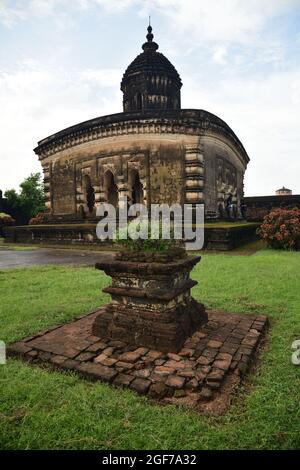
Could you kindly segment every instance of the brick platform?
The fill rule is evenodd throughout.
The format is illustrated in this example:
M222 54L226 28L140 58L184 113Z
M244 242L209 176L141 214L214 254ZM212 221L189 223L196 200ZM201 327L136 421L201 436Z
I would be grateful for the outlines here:
M267 320L266 316L242 315L218 311L208 311L208 322L185 341L184 346L178 353L165 353L143 347L129 346L125 343L117 340L102 339L91 334L93 322L102 309L78 318L64 325L54 327L11 345L8 349L9 356L16 356L34 363L43 363L59 369L73 370L90 379L108 382L116 386L127 387L137 392L165 402L184 403L208 414L218 414L223 412L229 404L232 390L246 373L254 358L258 346L266 330Z
M159 253L128 251L120 252L116 255L115 259L96 263L95 267L111 278L112 282L110 286L104 288L103 292L111 294L112 303L106 305L95 320L92 330L92 334L98 337L104 337L124 342L136 348L140 347L158 350L166 353L170 352L177 353L181 350L186 340L206 322L208 318L204 306L191 297L191 288L198 283L190 278L190 272L201 259L201 256L188 256L183 248L178 247Z

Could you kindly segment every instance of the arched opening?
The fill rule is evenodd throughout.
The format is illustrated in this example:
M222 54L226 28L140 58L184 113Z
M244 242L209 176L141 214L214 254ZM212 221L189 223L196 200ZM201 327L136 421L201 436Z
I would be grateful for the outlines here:
M95 198L94 189L91 183L91 180L89 176L88 175L84 175L84 184L85 190L86 202L88 209L89 212L92 213L94 208L95 202Z
M113 173L109 170L105 173L105 186L107 197L107 202L111 204L115 207L117 207L118 203L118 189L116 184L115 183L114 177Z
M143 201L143 187L141 182L140 179L138 171L134 170L131 175L131 183L132 187L131 190L131 194L132 204L142 203Z
M142 96L139 92L137 95L137 109L140 110L142 109Z

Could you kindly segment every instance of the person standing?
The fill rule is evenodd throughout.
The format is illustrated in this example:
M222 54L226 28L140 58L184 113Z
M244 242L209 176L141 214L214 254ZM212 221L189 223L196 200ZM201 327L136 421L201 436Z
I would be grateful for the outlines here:
M243 198L240 203L240 209L241 215L243 219L246 219L247 207Z
M230 193L226 201L226 210L228 218L231 218L232 206L233 205L232 194Z

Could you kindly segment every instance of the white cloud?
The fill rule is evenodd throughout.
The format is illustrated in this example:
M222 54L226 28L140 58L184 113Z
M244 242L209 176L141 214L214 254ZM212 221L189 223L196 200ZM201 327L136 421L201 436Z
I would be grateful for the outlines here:
M220 65L225 65L227 62L227 58L228 54L227 49L223 46L216 46L213 51L212 58L213 62Z
M295 7L299 7L299 0L212 0L208 2L203 0L83 0L35 0L1 0L0 7L0 20L7 26L12 26L19 20L26 19L32 15L42 17L60 14L71 15L77 9L85 10L95 7L99 7L112 14L118 14L134 6L141 15L145 17L152 13L167 17L172 28L180 35L198 44L202 40L215 42L222 41L244 41L248 42L252 40L255 34L260 31L268 20L284 13Z
M52 16L58 25L60 21L65 20L65 27L70 20L71 15L65 11L65 7L70 6L70 1L66 0L16 0L18 1L10 0L0 0L0 23L9 28L13 28L21 21L25 21L31 18L40 18ZM80 8L80 0L74 0L73 5Z
M295 78L291 83L291 96L292 104L295 105L300 105L300 76L296 77Z
M92 86L111 87L117 88L120 84L121 78L123 72L118 69L99 69L101 70L93 69L86 69L79 74L80 78L83 82L90 83Z
M217 42L221 41L230 42L241 42L248 43L255 39L255 35L260 32L268 20L278 16L294 7L299 7L299 0L212 0L208 1L204 0L153 0L144 2L143 9L145 16L149 10L155 10L168 18L173 30L177 32L177 37L175 36L176 41L179 34L187 41L194 42L196 46L204 42Z
M207 83L204 76L199 82L199 77L191 77L183 90L182 107L204 108L219 116L227 122L243 143L249 155L251 160L246 173L245 190L247 195L268 194L273 194L277 186L285 185L300 193L299 175L300 171L299 145L300 101L300 65L296 68L288 71L279 71L270 75L261 75L254 77L233 79L231 75L223 75L218 81L217 87L215 82Z
M111 13L118 13L132 6L136 3L141 3L141 0L90 0L89 3L90 4L94 3L102 7L104 7L105 10L110 12Z
M24 3L23 9L29 8L28 9L29 14L32 13L37 16L43 17L47 16L52 15L55 10L59 7L64 5L67 3L63 0L30 0Z
M16 187L31 171L40 171L40 167L37 157L33 152L38 140L69 126L97 116L121 111L121 94L115 84L115 77L121 72L112 69L104 70L71 71L67 73L59 70L46 68L40 63L27 59L14 71L9 73L0 70L0 108L1 148L0 155L1 171L1 189L5 190L11 187Z
M134 22L137 14L145 20L150 12L155 33L156 18L162 19L166 27L158 33L165 45L162 52L173 61L183 77L182 106L206 109L218 115L230 125L244 144L251 160L246 176L246 194L262 194L273 193L276 188L285 185L300 193L299 123L300 119L300 65L295 56L289 64L287 60L288 46L276 29L270 30L269 25L272 19L290 12L290 19L294 13L293 8L300 7L298 0L152 0L0 0L0 20L6 28L18 28L19 23L35 18L51 18L48 32L53 34L53 23L60 31L59 50L50 57L42 57L38 60L27 59L17 66L13 63L8 64L10 69L0 70L0 123L2 134L0 157L1 175L5 174L5 187L15 186L33 170L40 167L32 150L38 140L66 127L91 118L120 111L122 98L119 86L123 71L118 66L113 56L104 69L92 65L100 62L91 60L91 66L82 70L72 68L72 43L64 40L64 30L75 25L81 35L79 15L94 12L106 13L105 21L111 21L111 33L117 43L119 31L114 30L114 19L107 15L123 15L131 11ZM61 58L64 47L67 51L67 66ZM128 53L128 64L132 57Z
M50 16L54 17L56 21L60 19L69 22L72 15L77 10L87 10L90 8L96 7L104 9L107 13L118 14L127 9L136 3L140 3L142 0L16 0L0 0L0 22L10 29L17 24L19 20L27 20L33 17L41 18Z
M2 24L8 28L12 28L19 20L24 19L24 15L23 11L18 9L14 7L9 7L6 1L7 0L2 0L0 4L0 21Z

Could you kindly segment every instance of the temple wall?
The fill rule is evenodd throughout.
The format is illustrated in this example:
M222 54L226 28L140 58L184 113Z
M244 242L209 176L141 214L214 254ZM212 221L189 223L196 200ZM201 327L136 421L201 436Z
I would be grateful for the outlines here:
M245 160L224 136L212 132L199 135L188 133L167 133L161 128L161 132L125 134L84 141L76 145L55 151L41 159L44 172L46 205L50 214L63 217L68 215L74 218L95 217L97 205L110 199L106 175L111 174L119 197L126 196L132 202L133 175L138 173L141 186L141 202L149 206L152 203L205 203L206 214L213 216L218 214L220 205L224 205L229 193L233 194L234 200L238 205L243 193L243 177L245 169ZM91 186L93 193L93 210L88 210L87 191Z
M184 185L182 184L184 177L184 148L179 144L171 145L161 145L156 152L153 152L150 157L149 168L151 191L151 203L168 204L178 203L182 204L184 201Z
M205 160L205 181L204 190L205 210L207 215L219 214L225 206L227 197L231 194L233 195L233 201L239 206L240 201L243 196L243 181L245 168L244 164L241 160L239 155L226 139L221 136L206 135L201 138Z
M50 192L51 205L54 213L59 214L67 214L74 213L76 209L75 202L75 167L72 161L57 160L51 167L51 194Z
M59 152L42 160L46 187L46 197L47 207L52 215L75 215L88 211L86 200L86 191L85 182L88 176L95 193L95 209L100 202L108 201L107 189L105 185L105 174L111 171L120 196L126 195L130 201L132 185L131 175L134 170L138 173L143 189L142 202L146 204L155 203L165 203L169 204L185 202L185 159L186 147L195 146L198 140L196 136L173 135L154 135L123 136L103 139L97 141L87 142Z

